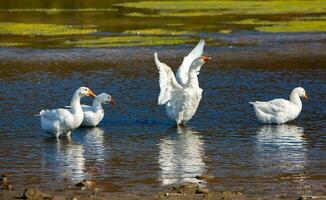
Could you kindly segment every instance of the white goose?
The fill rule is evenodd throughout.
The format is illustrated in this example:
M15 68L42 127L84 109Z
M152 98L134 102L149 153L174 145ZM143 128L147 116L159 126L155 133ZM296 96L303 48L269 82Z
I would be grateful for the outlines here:
M79 127L82 122L84 117L82 108L80 103L80 99L85 96L91 96L95 97L96 96L89 88L85 87L81 87L76 90L71 100L70 109L64 109L62 108L50 110L44 110L40 111L41 121L41 126L43 130L54 135L55 137L59 137L62 133L69 137L72 130Z
M100 123L104 116L104 110L102 106L102 104L104 104L111 103L114 107L115 103L115 102L111 95L104 93L101 94L96 96L93 101L92 106L86 105L82 105L82 108L84 113L84 117L83 121L81 125L83 126L87 126L94 127L98 125Z
M212 58L205 56L201 56L203 52L203 48L205 44L205 40L200 40L196 47L190 52L188 56L184 57L183 61L177 72L177 80L174 75L174 74L169 66L164 63L160 62L158 58L157 53L154 54L156 64L160 74L159 80L160 86L160 93L158 99L158 105L165 105L167 114L169 118L176 121L177 126L184 126L184 124L192 118L196 111L202 97L202 90L199 86L197 75L199 74L202 65Z
M255 112L258 119L261 123L272 124L280 124L296 119L299 115L302 109L302 103L300 97L303 97L308 98L305 91L302 87L298 87L293 89L290 96L290 100L280 99L276 99L266 102L254 101L256 102L248 102L254 106Z

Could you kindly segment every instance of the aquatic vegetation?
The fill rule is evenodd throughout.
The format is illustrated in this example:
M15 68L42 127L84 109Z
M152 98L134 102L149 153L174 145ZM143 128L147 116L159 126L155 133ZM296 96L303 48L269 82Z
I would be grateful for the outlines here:
M142 18L149 17L153 18L162 17L192 17L209 16L213 16L220 15L222 14L216 11L205 11L201 12L199 11L197 12L162 12L158 14L145 14L137 12L129 13L125 14L125 16L134 17L144 17Z
M71 9L53 8L14 8L10 9L0 9L0 12L43 12L49 14L58 14L64 12L113 12L118 10L119 9L109 8L79 8Z
M227 1L221 1L213 0L211 1L150 1L128 2L117 4L116 5L124 7L141 9L145 9L154 10L158 11L157 15L162 16L194 16L215 15L234 14L238 15L243 14L264 14L305 13L322 13L326 12L326 6L324 0L314 0L313 2L300 0L290 1L279 0L269 1L237 1L233 0ZM194 11L194 10L198 12L191 13L186 11Z
M151 10L150 14L141 12L140 10L138 12L128 13L125 15L132 17L146 17L150 18L161 17L198 17L202 16L237 15L253 15L258 19L247 19L240 21L228 21L227 23L233 27L232 29L237 30L243 28L238 25L250 25L249 29L266 32L320 32L325 31L325 20L326 5L323 0L316 0L312 3L309 1L298 0L290 1L279 0L263 1L237 1L233 0L227 1L219 1L215 0L207 1L189 1L149 1L129 2L118 4L120 6L129 8ZM310 18L305 19L289 18L288 21L275 21L259 20L264 15L283 15L286 14L318 14L322 15L317 17L305 16ZM226 34L231 32L231 30L218 30L219 28L215 31Z
M30 44L28 43L24 43L10 42L0 42L0 47L12 47L25 46Z
M270 25L275 24L271 21L266 21L255 19L246 19L244 20L232 22L234 24L238 24L253 25L266 25L266 24Z
M197 39L189 37L183 36L112 36L110 37L92 38L76 40L72 41L66 41L65 44L69 46L82 47L114 47L135 46L159 45L174 45L188 43L192 42L197 40Z
M279 22L272 24L274 25L264 26L259 26L254 29L265 32L326 32L326 21L324 20L322 21L299 21Z
M147 35L186 35L193 34L193 32L183 31L170 30L164 29L144 29L140 30L128 30L123 32L123 33L130 34Z
M220 30L219 33L226 34L232 33L232 30Z
M137 12L131 12L133 13L129 13L125 14L125 16L134 17L159 17L156 15L149 15Z
M86 28L80 28L68 25L47 24L21 23L0 23L0 34L5 35L5 34L12 35L21 35L38 36L36 35L45 36L66 35L75 35L88 34L93 33L97 31L96 29Z
M314 0L313 2L305 0L207 0L200 1L196 0L182 0L178 1L162 0L156 1L152 0L126 1L114 4L105 2L100 6L96 3L97 8L93 8L91 4L80 4L73 6L60 6L60 4L52 4L42 9L42 4L29 8L22 8L23 4L17 8L3 7L0 11L0 18L13 20L0 22L0 35L4 39L0 46L22 46L45 47L71 47L75 46L100 47L149 45L168 45L189 43L195 38L203 35L207 37L213 35L229 34L242 30L253 30L263 32L326 32L325 22L326 16L326 5L323 0ZM221 45L213 41L210 45ZM58 14L57 16L47 17L47 15ZM92 34L99 31L99 34Z
M296 19L298 20L282 21L266 21L254 19L249 19L240 21L233 23L238 24L254 25L254 29L258 31L267 32L325 32L326 30L326 21L324 20L302 20Z

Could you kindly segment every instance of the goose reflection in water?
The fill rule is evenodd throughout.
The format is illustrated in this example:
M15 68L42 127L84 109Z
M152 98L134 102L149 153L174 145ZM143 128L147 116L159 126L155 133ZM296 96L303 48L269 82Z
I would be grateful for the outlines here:
M304 137L304 129L300 127L293 125L288 125L284 124L282 125L265 125L260 127L257 132L257 145L256 160L261 170L265 172L278 173L281 171L285 173L302 173L307 162L307 157Z
M85 151L84 146L74 141L70 138L59 139L55 140L51 138L46 142L50 142L46 150L43 155L45 162L44 162L47 168L55 170L54 172L61 176L66 177L75 182L82 180L86 178L85 169L85 159L84 155Z
M195 178L196 176L204 173L206 169L206 166L203 159L204 157L204 142L202 138L199 133L189 128L178 128L176 137L167 137L160 140L159 147L159 164L161 169L160 176L161 181L163 185L171 184L175 183L192 182L199 183L197 182L202 182Z
M86 130L86 134L83 135L81 143L82 142L83 143L85 150L86 150L85 155L87 161L94 161L102 163L104 162L105 147L104 146L104 130L98 127L93 127L95 128L88 128L84 130Z
M73 139L69 138L59 139L56 140L48 139L49 144L45 154L44 155L46 162L47 168L51 168L56 170L56 173L68 178L74 182L78 182L84 179L88 179L96 175L101 168L103 168L105 147L104 149L104 131L101 129L96 127L89 129L81 129L81 134L76 134ZM50 146L55 147L55 153L51 152L54 149Z

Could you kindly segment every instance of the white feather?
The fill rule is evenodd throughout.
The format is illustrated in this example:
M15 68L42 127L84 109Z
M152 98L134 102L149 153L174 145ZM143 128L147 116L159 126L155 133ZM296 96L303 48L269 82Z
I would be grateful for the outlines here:
M72 109L63 109L63 108L48 110L41 110L39 114L41 119L41 128L46 132L52 134L56 137L58 137L63 134L67 135L65 136L70 136L71 130L78 128L81 124L83 120L83 113L82 108L80 104L80 98L87 95L85 91L89 91L89 89L85 87L80 87L74 94L71 100L71 103L70 108Z
M290 98L290 100L280 99L276 99L266 102L257 101L253 102L248 102L254 106L255 112L258 119L261 123L274 124L280 124L293 120L298 117L300 113L302 108L302 104L299 96L300 94L301 89L295 88L292 92Z
M201 56L202 56L203 52L204 44L205 46L205 41L202 39L201 39L195 48L185 57L184 58L182 63L179 68L177 72L176 77L178 81L181 85L185 85L188 81L188 76L189 78L188 72L189 74L189 69L193 61ZM198 70L198 75L199 73L200 67Z
M182 88L178 82L177 82L173 73L170 67L166 65L166 64L159 61L157 53L154 53L155 62L159 71L160 75L159 80L160 90L161 88L158 100L158 105L162 105L168 102L171 98L171 93L182 89Z
M158 99L158 105L165 105L166 111L169 118L173 120L179 125L183 125L192 118L196 111L198 107L202 97L202 90L199 86L197 76L199 72L197 66L191 65L194 60L201 56L205 42L202 39L195 48L184 60L181 66L178 71L179 76L179 80L177 81L170 67L164 63L160 62L158 58L157 53L154 54L155 62L159 71L160 75L159 80L161 90Z

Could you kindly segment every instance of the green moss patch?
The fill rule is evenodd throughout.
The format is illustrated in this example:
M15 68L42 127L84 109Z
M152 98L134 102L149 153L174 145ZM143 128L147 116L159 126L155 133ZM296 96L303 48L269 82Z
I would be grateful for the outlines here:
M0 42L0 47L13 47L26 46L30 44L28 43L22 43L8 42Z
M93 33L97 31L96 29L85 28L79 28L67 25L47 24L42 24L20 23L0 23L0 34L5 35L21 35L38 36L36 35L42 36L46 36L67 35L75 35L88 34Z
M109 8L83 8L69 9L51 8L14 8L10 9L0 9L1 12L38 12L50 14L58 14L64 12L113 12L118 10L119 9Z
M180 36L112 36L112 37L90 38L71 41L66 41L65 44L69 46L82 47L114 47L135 46L159 45L174 45L188 43L195 41L196 39L188 37Z
M326 21L290 21L288 22L279 22L272 25L266 26L260 26L255 29L257 30L265 32L326 32Z
M282 0L266 1L237 1L233 0L227 1L222 1L213 0L209 1L149 1L129 2L117 4L119 6L131 8L144 9L155 10L159 12L158 15L185 16L198 16L211 15L234 14L240 15L241 14L274 14L297 13L322 13L326 12L326 5L324 0L314 0L313 2L309 1L299 0L292 0L286 1ZM197 11L192 14L188 11Z
M234 23L240 24L253 25L255 30L265 32L326 32L326 21L324 20L302 20L296 19L298 20L284 21L279 21L275 22L271 21L262 21L255 19L247 19L249 20L244 20Z
M187 35L192 34L192 32L184 31L167 30L165 29L144 29L140 30L129 30L122 32L128 34L146 35Z

